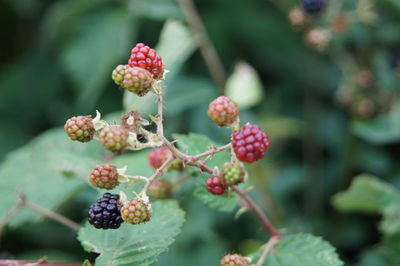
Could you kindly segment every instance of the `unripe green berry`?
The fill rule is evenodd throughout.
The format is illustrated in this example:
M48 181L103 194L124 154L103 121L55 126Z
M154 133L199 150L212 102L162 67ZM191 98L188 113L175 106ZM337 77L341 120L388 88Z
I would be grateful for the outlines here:
M130 67L125 74L121 86L129 91L134 93L138 95L139 96L143 96L147 94L152 88L154 81L154 80L151 73L145 69L138 67Z
M122 218L125 222L133 224L137 224L144 223L150 221L151 215L151 213L149 207L147 203L141 199L133 199L124 203L122 208L121 209L121 214Z
M243 168L240 163L236 162L228 162L223 165L222 172L222 176L224 184L229 185L235 185L240 183L244 181L245 172Z
M113 70L112 74L112 78L117 85L122 86L122 85L124 78L125 75L129 69L130 68L129 65L119 65Z
M222 266L249 266L250 264L248 260L242 256L238 254L227 254L221 259L220 264Z
M65 125L64 128L67 134L72 140L82 142L88 142L93 139L93 138L95 131L91 116L87 116L81 116L73 117L67 120Z
M104 147L112 152L119 152L121 151L127 146L128 132L126 129L118 125L111 125L111 126L104 128L101 132L99 136L99 140L100 142Z

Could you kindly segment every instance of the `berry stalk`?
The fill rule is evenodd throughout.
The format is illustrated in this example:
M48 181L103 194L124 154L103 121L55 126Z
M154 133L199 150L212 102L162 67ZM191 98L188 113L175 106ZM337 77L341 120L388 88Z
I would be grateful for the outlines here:
M260 220L262 223L265 229L270 233L271 237L275 237L279 239L280 239L280 235L279 231L275 228L269 220L261 210L259 206L251 200L247 193L236 186L231 186L232 189L245 201L247 205L255 214Z

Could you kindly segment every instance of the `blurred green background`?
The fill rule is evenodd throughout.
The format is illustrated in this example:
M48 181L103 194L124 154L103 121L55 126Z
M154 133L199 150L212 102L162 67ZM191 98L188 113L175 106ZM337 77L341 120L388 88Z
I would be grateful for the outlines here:
M332 1L325 13L296 24L288 18L289 12L298 5L297 1L283 0L272 1L264 0L228 1L195 0L196 4L210 38L220 57L228 77L225 93L241 104L241 122L257 123L271 136L271 147L265 159L248 167L254 189L251 194L263 207L275 224L289 232L309 232L323 237L337 248L341 258L349 265L369 265L361 262L367 251L380 243L381 237L377 227L380 217L375 215L343 214L332 208L331 196L347 188L355 174L366 173L376 175L397 187L400 187L400 103L397 98L400 86L400 3L396 0L358 0ZM229 130L217 128L206 115L208 103L222 92L211 77L180 6L173 0L57 0L0 0L1 39L0 44L0 162L1 188L6 191L0 198L14 197L15 186L5 186L13 179L23 178L26 172L20 171L13 177L13 169L21 167L24 150L12 151L25 145L36 136L49 129L62 126L68 118L76 115L95 114L95 109L110 117L117 117L125 110L137 108L145 115L155 112L154 99L148 96L142 99L126 95L111 81L111 72L115 66L126 62L135 43L142 42L157 49L170 71L166 81L165 125L167 134L194 132L204 134L221 144L229 141ZM235 221L233 213L222 213L211 210L198 200L183 191L180 196L182 208L187 212L183 231L168 252L161 256L156 265L210 265L228 251L247 253L254 251L266 238L253 214L245 214ZM84 252L72 231L52 221L25 218L7 228L0 238L0 258L37 259L45 255L54 260L82 261L87 258L93 259L95 255ZM85 209L96 197L96 192L78 179L62 196L62 201L53 206L57 211L79 223L85 219ZM374 265L396 265L389 257L399 254L391 250L375 256ZM314 28L329 36L329 43L315 43L309 34ZM37 174L38 189L34 193L53 189L58 183L44 180ZM32 176L41 166L42 160L26 165ZM14 199L0 209L2 218L13 205ZM54 137L49 144L60 141ZM53 197L61 197L58 191Z

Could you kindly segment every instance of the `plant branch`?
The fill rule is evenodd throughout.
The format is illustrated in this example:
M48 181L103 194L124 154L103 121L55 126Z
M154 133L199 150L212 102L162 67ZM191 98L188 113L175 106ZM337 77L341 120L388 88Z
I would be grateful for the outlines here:
M230 148L231 147L231 143L229 143L225 145L220 147L211 147L210 150L207 151L191 157L192 160L196 161L200 159L208 156L211 155L211 156L221 151L223 151Z
M164 135L163 124L163 96L161 91L159 91L157 95L158 110L157 119L157 134L158 136L162 136Z
M149 187L153 181L154 180L158 177L164 174L170 165L174 160L174 159L175 158L171 157L165 161L154 173L150 178L148 178L147 182L142 191L142 193L143 193L148 190Z
M186 18L191 29L195 34L197 38L200 51L204 59L212 77L219 88L223 94L225 86L226 80L226 75L223 66L214 46L210 40L203 23L197 10L192 0L177 0L182 9Z
M275 237L279 239L280 235L279 231L275 228L269 220L261 210L251 199L246 192L242 190L236 186L231 186L232 189L245 201L247 205L256 215L259 218L263 225L266 230L270 233L271 237Z
M274 236L269 239L269 240L266 244L262 254L257 262L256 266L262 266L265 260L269 253L270 254L273 250L273 249L275 246L279 241L279 237L278 236Z
M34 211L42 215L58 222L74 230L75 231L79 231L81 227L80 225L69 219L57 213L50 210L48 210L42 207L31 202L27 201L25 195L21 192L17 192L18 197L22 207L23 206L29 208Z

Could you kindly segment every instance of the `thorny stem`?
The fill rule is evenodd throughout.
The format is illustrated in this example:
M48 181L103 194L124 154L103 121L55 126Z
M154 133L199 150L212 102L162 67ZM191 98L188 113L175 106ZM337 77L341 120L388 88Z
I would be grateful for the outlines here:
M225 86L226 80L226 75L223 66L214 46L210 40L203 23L197 10L192 0L177 0L182 9L185 15L189 25L192 30L197 36L199 48L202 55L206 63L212 77L222 93L223 94Z
M163 100L162 93L160 90L157 95L158 110L157 121L157 134L159 137L164 136L163 123Z
M273 237L280 238L280 234L278 230L276 229L265 215L261 210L258 205L255 204L248 195L247 193L236 186L231 186L232 189L245 201L247 205L256 215L260 220L262 223L265 229L267 229L271 236L271 238Z
M256 266L262 266L265 260L269 253L270 254L273 250L273 249L275 246L279 241L279 237L278 236L274 236L269 239L269 240L266 244L262 254L257 262Z
M191 157L195 161L199 160L200 159L208 156L211 155L211 156L221 151L223 151L227 149L231 148L231 143L229 143L225 145L220 147L211 147L210 150L207 151Z

